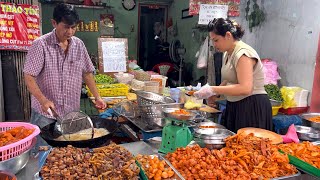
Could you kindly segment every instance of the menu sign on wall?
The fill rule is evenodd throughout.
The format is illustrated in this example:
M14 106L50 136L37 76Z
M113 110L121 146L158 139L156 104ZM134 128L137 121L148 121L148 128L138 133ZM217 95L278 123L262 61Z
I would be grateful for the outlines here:
M227 18L228 6L226 5L219 5L205 4L201 4L200 6L199 19L198 24L201 24L206 25L212 20L215 18Z
M116 42L102 42L103 59L104 63L104 72L126 72L126 63L125 46L125 42L120 42L114 41Z
M34 5L20 4L6 3L0 2L0 50L19 50L26 51L31 44L32 44L33 40L40 36L39 7Z
M122 72L127 72L128 42L126 38L98 38L98 44L99 64L99 71L105 73Z

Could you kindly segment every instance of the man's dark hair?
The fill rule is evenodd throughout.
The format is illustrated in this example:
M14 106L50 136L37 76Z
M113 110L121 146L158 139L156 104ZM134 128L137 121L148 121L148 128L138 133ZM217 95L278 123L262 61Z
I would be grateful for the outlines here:
M60 3L62 4L58 4L54 9L53 15L53 19L58 23L62 22L69 25L74 25L78 23L79 21L79 16L77 12L72 5L67 5L69 4Z

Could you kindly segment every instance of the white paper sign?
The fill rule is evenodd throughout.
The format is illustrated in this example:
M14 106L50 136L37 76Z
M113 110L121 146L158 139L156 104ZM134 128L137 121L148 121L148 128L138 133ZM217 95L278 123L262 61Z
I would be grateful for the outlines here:
M102 55L104 68L104 72L126 72L126 55L125 51L126 47L125 46L125 42L117 41L110 41L106 42L102 42Z
M228 8L228 6L226 5L222 5L204 4L200 4L199 19L198 24L201 24L206 25L212 20L215 18L227 18Z

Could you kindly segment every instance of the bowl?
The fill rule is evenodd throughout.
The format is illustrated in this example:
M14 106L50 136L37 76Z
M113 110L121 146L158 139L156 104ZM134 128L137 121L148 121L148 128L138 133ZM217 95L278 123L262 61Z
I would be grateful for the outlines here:
M313 117L320 116L320 113L303 113L305 114L301 114L300 116L302 120L302 125L315 128L315 129L320 130L320 122L318 122L310 121L309 118Z
M225 145L225 138L226 138L235 134L234 133L226 129L222 128L196 128L194 132L194 140L199 146L204 148L205 147L209 149L220 149L224 147Z
M0 171L0 180L17 180L17 177L13 174L9 172L5 171Z
M13 174L17 174L20 170L24 168L29 160L30 155L30 151L36 143L36 139L35 137L32 141L32 144L29 149L24 152L21 154L17 156L4 161L0 161L0 171L4 171L9 172Z
M317 130L311 127L296 125L295 126L298 137L300 140L309 141L315 141L320 140L320 131Z
M196 114L188 110L176 108L167 108L163 109L163 111L164 117L177 119L178 120L193 120L195 118ZM188 113L189 114L179 114L173 113L180 110L182 110Z
M225 129L225 127L219 124L215 123L211 121L206 121L208 122L200 122L197 126L197 128L202 129L206 129L204 130L215 128L220 128Z

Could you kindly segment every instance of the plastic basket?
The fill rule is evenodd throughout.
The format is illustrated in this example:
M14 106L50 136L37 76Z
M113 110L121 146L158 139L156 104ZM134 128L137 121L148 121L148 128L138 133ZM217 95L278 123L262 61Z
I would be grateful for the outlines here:
M108 84L110 85L98 84L96 85L98 90L98 93L103 97L110 97L123 96L127 96L129 91L129 87L127 85L120 83L118 84ZM88 87L88 96L90 97L94 96L93 95Z
M285 109L283 108L279 109L279 113L280 112L287 115L296 115L307 112L309 107L292 107L294 108L289 108Z
M22 126L28 129L34 129L34 132L25 138L16 142L0 147L0 161L6 160L14 157L19 155L27 150L31 147L33 138L37 136L40 132L40 130L38 126L29 123L19 122L1 122L0 125L0 132L3 132L10 129L17 127Z
M132 80L134 77L134 75L127 73L117 73L113 75L115 76L115 77L119 83L130 84Z
M272 115L275 116L278 114L279 110L281 107L282 106L272 106Z

